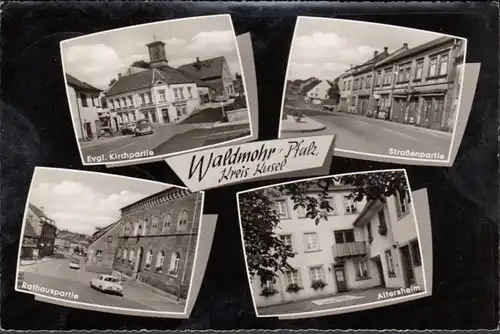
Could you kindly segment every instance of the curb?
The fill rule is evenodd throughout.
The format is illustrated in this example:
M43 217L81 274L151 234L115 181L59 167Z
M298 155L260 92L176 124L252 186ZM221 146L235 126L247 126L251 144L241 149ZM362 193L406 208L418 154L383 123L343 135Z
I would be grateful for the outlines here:
M321 131L326 129L328 127L324 126L322 127L311 129L293 130L282 130L281 133L307 133Z
M250 124L248 120L241 120L243 121L226 122L222 123L224 122L216 123L212 124L212 128L228 127L231 126L237 125L248 124L250 128Z
M23 264L19 263L18 265L21 267L29 266L38 264L48 262L55 260L56 259L50 259L48 260L35 262L33 263Z

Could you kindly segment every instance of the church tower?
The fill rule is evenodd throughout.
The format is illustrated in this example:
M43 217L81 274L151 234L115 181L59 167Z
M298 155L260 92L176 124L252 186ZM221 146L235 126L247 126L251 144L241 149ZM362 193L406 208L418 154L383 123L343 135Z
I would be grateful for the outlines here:
M165 44L164 42L160 41L155 41L145 45L149 48L150 64L151 68L155 68L164 67L168 65L168 61L166 57Z

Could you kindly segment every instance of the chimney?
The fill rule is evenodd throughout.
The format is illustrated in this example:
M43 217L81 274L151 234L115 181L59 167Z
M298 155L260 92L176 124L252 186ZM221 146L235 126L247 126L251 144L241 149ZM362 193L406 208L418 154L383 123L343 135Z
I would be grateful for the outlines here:
M118 79L121 79L122 75L122 73L118 73Z
M388 47L384 47L384 52L387 53L388 51Z
M43 213L44 211L44 207L42 207L44 206L40 207L40 209Z
M353 68L353 64L350 64L350 68L352 69Z
M199 63L200 61L199 57L196 57L196 62Z
M376 58L378 55L378 51L374 51L374 56L372 57Z
M406 43L403 43L403 48L407 48L406 49L408 48L408 43L404 42Z

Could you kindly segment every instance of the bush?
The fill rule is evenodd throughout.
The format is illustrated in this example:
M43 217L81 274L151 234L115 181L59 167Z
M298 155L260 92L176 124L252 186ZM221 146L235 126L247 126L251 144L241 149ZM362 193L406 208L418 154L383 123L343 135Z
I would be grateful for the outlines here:
M323 289L326 285L326 283L324 281L320 280L316 280L312 282L311 286L314 290Z
M303 288L299 286L299 285L295 283L291 283L287 288L287 292L292 293L296 293L301 290L303 289Z
M268 297L278 293L279 292L275 289L267 286L263 288L261 294L259 295L266 297Z

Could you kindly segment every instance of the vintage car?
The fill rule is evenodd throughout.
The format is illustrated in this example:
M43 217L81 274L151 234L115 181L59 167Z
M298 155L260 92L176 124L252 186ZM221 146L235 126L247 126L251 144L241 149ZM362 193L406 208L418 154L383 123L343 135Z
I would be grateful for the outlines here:
M80 260L76 258L71 258L69 264L69 268L74 269L78 269L76 270L80 269Z
M142 120L137 121L135 129L135 135L138 136L149 134L153 134L154 131L152 125L150 121L146 119L142 119Z
M134 134L135 133L136 123L132 122L133 123L128 123L122 124L121 129L121 133L124 135L130 134Z
M90 287L96 289L100 291L119 295L123 297L123 288L119 279L113 276L109 275L99 275L98 277L91 280L90 283Z

